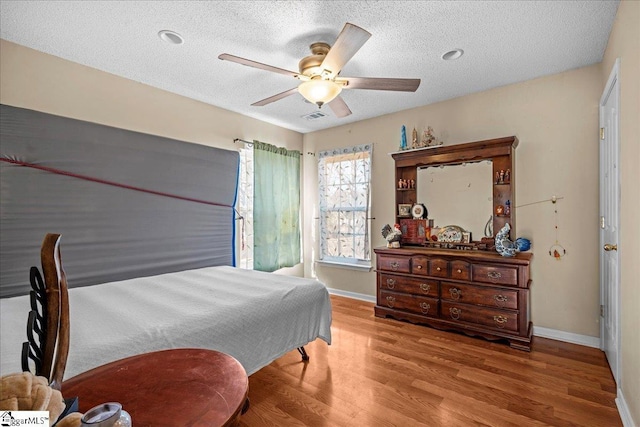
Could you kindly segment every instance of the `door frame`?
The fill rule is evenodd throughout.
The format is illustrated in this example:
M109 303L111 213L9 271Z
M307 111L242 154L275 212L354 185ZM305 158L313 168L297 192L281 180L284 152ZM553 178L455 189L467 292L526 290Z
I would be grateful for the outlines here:
M617 178L616 180L619 188L620 176L619 162L620 144L620 86L619 71L620 60L618 57L613 66L599 102L599 127L604 127L604 122L603 107L614 89L616 93L616 108L617 112L616 119L617 132L612 132L615 136L615 149L617 153L617 159L618 167L616 167ZM621 388L619 375L621 354L620 335L620 252L618 249L617 260L617 268L618 272L617 279L618 283L614 295L616 312L612 314L615 322L615 355L615 373L612 369L612 374L616 382L617 388ZM602 242L602 233L599 227L599 245L600 285L600 303L603 304L605 300L604 294L605 290L603 285L604 279L602 275L602 268L604 261L604 254L601 249L606 242ZM600 349L605 351L605 326L601 315L600 320ZM618 206L617 214L618 216L618 236L621 234L620 229L620 195L617 200ZM599 217L602 213L601 208L603 188L599 184ZM599 151L599 163L601 166L602 158L601 160L600 136L599 139L598 147ZM599 170L599 183L602 184L601 172Z

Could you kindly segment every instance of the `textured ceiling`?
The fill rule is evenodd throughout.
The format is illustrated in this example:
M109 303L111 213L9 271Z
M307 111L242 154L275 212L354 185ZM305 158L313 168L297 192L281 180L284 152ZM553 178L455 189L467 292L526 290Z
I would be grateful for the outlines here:
M267 1L17 1L1 0L0 5L0 37L18 44L303 133L341 125L600 62L603 56L619 1ZM329 108L321 108L327 117L310 121L300 116L319 110L297 94L263 107L251 107L252 103L296 86L298 81L290 77L219 60L218 54L228 53L297 72L298 60L310 54L308 46L317 41L333 42L347 21L368 30L373 35L343 69L341 75L353 77L394 77L423 79L419 89L413 93L361 90L344 90L342 96L354 114L341 119L334 117ZM186 39L183 45L170 45L161 41L156 33L165 29L176 31ZM456 61L443 61L440 55L454 48L463 48L465 55Z

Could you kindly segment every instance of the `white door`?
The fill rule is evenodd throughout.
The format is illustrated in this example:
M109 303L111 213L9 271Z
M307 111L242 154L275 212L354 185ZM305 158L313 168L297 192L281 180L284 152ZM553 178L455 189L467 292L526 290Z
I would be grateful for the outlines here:
M618 381L619 356L619 252L617 247L619 231L619 204L620 200L618 159L619 155L619 85L618 77L619 61L616 61L600 101L600 176L600 249L601 335L601 347L605 353L615 380Z

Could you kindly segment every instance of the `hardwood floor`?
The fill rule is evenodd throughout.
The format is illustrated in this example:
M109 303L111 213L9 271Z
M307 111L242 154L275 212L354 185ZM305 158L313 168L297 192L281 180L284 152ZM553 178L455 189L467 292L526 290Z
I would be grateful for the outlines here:
M309 364L302 363L298 352L291 352L249 377L250 409L241 417L240 426L499 426L591 426L606 427L622 425L615 404L616 388L604 355L600 350L536 337L530 353L512 349L507 345L393 320L373 317L373 304L337 296L331 296L333 308L332 346L318 340L305 347L310 356Z

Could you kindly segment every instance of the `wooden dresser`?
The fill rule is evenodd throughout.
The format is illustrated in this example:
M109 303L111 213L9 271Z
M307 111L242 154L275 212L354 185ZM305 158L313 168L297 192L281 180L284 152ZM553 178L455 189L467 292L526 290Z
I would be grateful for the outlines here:
M399 249L375 248L377 267L377 302L375 308L375 315L427 325L442 329L455 330L492 340L506 339L511 347L526 351L530 350L533 326L530 320L529 290L531 285L530 274L531 253L519 253L510 259L491 251L474 251L412 247L404 247Z

